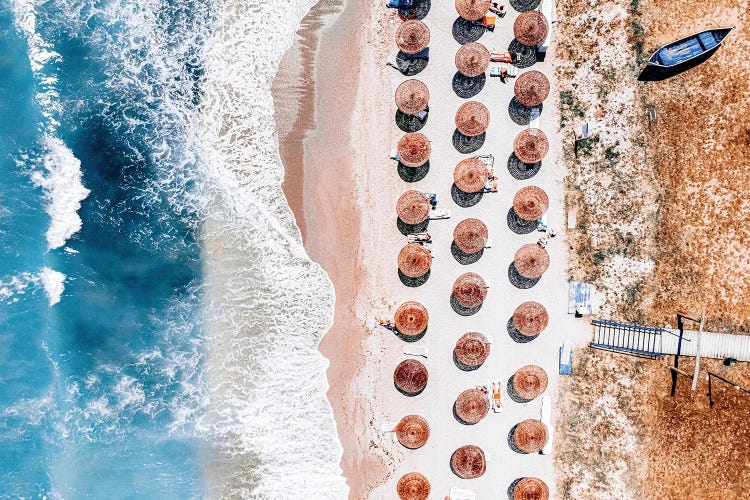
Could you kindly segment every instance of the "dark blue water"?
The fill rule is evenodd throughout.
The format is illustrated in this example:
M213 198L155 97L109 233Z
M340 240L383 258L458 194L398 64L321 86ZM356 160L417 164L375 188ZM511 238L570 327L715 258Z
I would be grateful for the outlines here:
M207 6L194 2L155 2L139 10L135 2L49 2L34 8L36 41L20 25L19 7L0 1L0 313L0 497L60 495L66 498L187 498L201 495L201 452L204 445L196 428L204 403L202 361L204 346L199 312L201 273L196 231L200 215L192 192L197 182L197 158L191 147L190 124L200 100L200 34L209 20ZM78 211L82 226L61 247L51 249L45 234L54 218L71 214L47 214L53 198L67 192L63 188L52 194L38 176L50 178L66 157L54 153L66 150L79 160L83 186L89 190ZM58 303L51 305L41 279L47 269L65 274L64 291ZM28 58L39 39L55 55L34 71ZM36 94L52 89L50 101Z

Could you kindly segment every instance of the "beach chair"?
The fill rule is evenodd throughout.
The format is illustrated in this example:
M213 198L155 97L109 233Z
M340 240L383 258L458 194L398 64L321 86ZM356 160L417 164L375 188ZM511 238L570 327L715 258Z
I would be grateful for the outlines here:
M536 128L536 129L540 128L539 123L540 122L541 110L539 107L535 107L530 110L530 119L529 128Z
M546 52L550 45L553 31L551 24L556 22L555 0L542 0L540 10L544 16L550 24L547 34L547 36L543 42L536 47L539 52Z
M488 238L485 243L485 244L484 248L487 249L487 248L491 248L493 243L491 239L489 238Z
M490 335L484 335L487 340L487 343L492 344L494 341L494 336Z
M560 348L559 353L559 375L572 375L572 347L570 341L566 340Z
M415 116L421 121L425 121L428 115L428 111L426 110L424 110L419 112L414 115Z
M449 219L451 216L451 211L448 209L434 209L429 211L429 219L432 220Z
M540 420L544 423L547 428L548 436L547 443L541 451L542 454L547 455L551 454L552 450L552 438L553 428L551 420L551 400L549 396L543 396L541 402L541 416Z
M476 500L477 498L476 494L470 490L460 489L456 487L452 487L449 492L449 496L451 500Z
M490 31L494 31L495 26L496 22L496 15L486 15L480 20L472 21L472 24L476 26L481 26Z
M510 78L514 78L517 76L518 72L516 67L512 65L506 64L492 64L489 69L489 73L491 77L500 77L504 68L507 72Z
M426 358L428 357L428 347L420 345L410 345L404 347L403 354L413 356L420 356Z

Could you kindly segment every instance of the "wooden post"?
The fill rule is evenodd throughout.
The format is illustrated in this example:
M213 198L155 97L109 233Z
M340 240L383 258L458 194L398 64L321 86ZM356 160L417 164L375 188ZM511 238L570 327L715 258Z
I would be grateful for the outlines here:
M692 391L695 391L697 385L700 367L701 347L701 340L703 331L705 316L705 305L701 315L701 319L699 325L698 337L697 342L695 364L693 378L691 388Z

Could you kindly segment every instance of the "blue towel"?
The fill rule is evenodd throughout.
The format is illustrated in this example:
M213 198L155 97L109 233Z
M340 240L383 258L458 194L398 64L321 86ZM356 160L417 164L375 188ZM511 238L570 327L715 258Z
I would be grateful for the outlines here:
M421 51L415 54L408 55L407 53L406 57L408 59L429 59L429 46Z
M388 8L408 8L412 7L413 3L413 0L388 0L388 3L386 4Z

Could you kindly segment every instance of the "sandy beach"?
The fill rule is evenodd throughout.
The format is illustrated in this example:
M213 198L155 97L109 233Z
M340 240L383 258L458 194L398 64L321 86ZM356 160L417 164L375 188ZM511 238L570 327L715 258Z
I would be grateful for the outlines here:
M457 14L453 4L433 5L424 21L431 30L431 61L417 77L430 88L430 115L422 132L431 140L432 158L428 175L415 184L402 181L388 156L403 133L396 125L393 92L406 77L384 64L396 58L395 32L401 22L393 11L379 6L356 10L350 5L320 33L316 51L314 34L303 29L297 50L316 52L313 82L295 80L306 89L298 92L299 109L314 109L316 121L307 124L303 139L297 126L279 130L286 172L285 190L303 233L306 251L328 272L336 291L336 315L333 327L319 347L329 360L330 397L344 451L342 466L351 490L350 498L394 498L397 479L415 469L429 477L435 498L445 496L453 486L468 488L489 499L521 476L541 477L554 492L555 485L552 455L518 455L507 444L509 430L520 421L540 418L540 399L522 405L504 397L505 412L490 415L474 426L461 425L453 416L452 404L463 390L500 380L504 387L517 368L534 363L547 371L554 415L559 347L566 338L585 343L587 330L567 313L566 254L561 180L565 173L558 161L560 142L556 136L557 102L553 76L554 40L545 60L532 66L552 79L553 89L541 115L540 126L550 140L551 148L535 178L516 180L506 168L515 135L529 126L513 122L509 114L514 82L490 78L476 98L490 108L491 120L484 146L474 154L460 154L452 144L455 111L465 100L455 94L450 83L456 71L453 57L460 46L450 33ZM519 235L509 230L506 220L516 190L529 185L541 186L550 197L549 222L560 234L548 245L552 265L534 288L519 290L508 281L508 268L518 247L538 240L539 233ZM438 193L439 207L452 210L452 219L430 222L434 259L429 281L418 289L404 286L397 277L396 257L407 239L397 230L395 208L398 197L409 188ZM418 344L429 348L430 383L418 397L406 398L393 387L393 369L403 357L404 342L386 330L376 326L375 317L391 317L398 304L413 299L425 304L431 317L427 334ZM485 195L477 205L463 209L450 198L454 167L460 160L478 154L494 154L500 192ZM462 266L450 253L454 226L469 216L485 221L494 244L477 263ZM550 326L532 343L520 344L510 338L505 326L517 306L528 299L544 303L550 315ZM452 310L449 298L454 279L466 271L478 272L490 283L489 296L479 313L464 318ZM492 353L481 369L463 373L453 362L452 351L458 338L471 330L493 336ZM408 451L380 429L385 422L396 422L406 414L419 414L429 422L432 436L424 448ZM457 447L467 444L477 444L493 458L483 479L461 480L451 472L448 459ZM512 9L492 33L486 33L480 41L492 50L506 50L513 37L513 22L518 13ZM277 102L294 79L283 65L275 86ZM330 71L346 59L348 71ZM370 25L373 29L352 32L355 25Z

